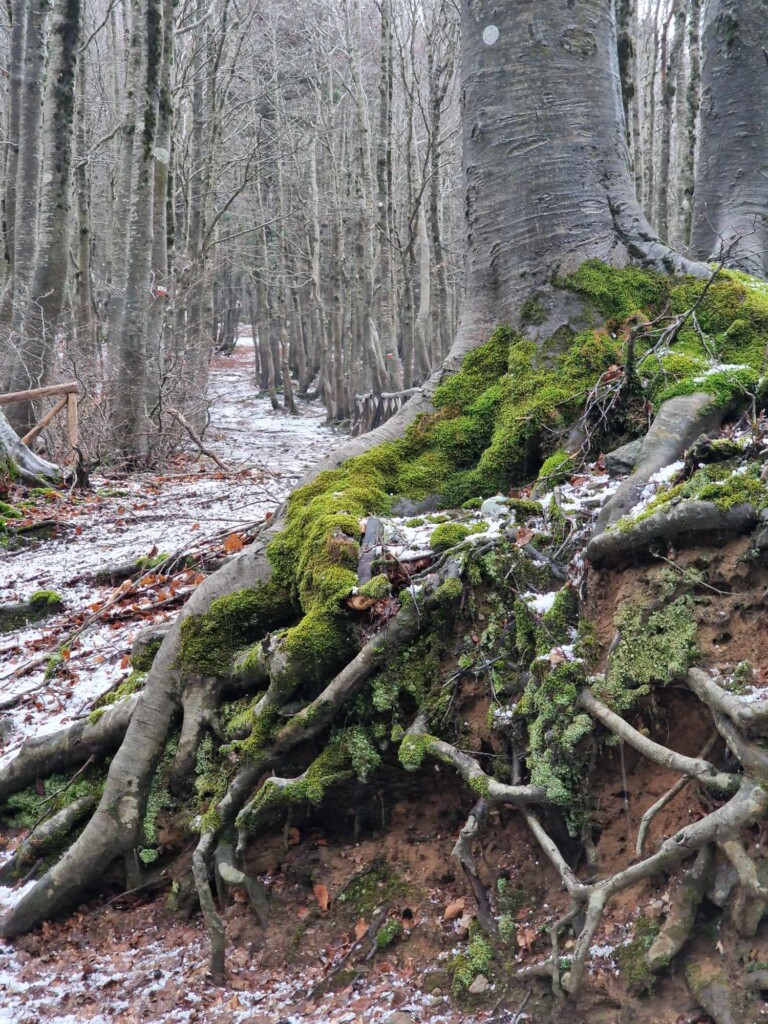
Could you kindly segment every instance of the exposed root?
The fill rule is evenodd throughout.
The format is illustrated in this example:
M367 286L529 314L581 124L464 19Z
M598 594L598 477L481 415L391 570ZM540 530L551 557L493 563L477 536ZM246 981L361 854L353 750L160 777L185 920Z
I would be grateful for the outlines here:
M16 756L0 773L0 801L4 801L12 794L20 791L40 778L82 762L91 757L108 755L118 748L125 735L138 701L138 696L132 696L111 706L95 721L85 718L55 733L27 740Z
M747 853L741 841L735 837L718 844L720 849L735 869L739 879L739 889L729 905L729 913L737 934L744 938L753 938L768 906L768 889L761 883L755 863Z
M738 785L738 776L717 771L712 764L702 759L689 757L670 750L669 748L655 742L636 730L620 716L596 699L590 690L584 689L579 698L579 705L619 737L650 760L662 766L686 775L723 794L733 793Z
M11 426L4 414L0 410L0 459L9 459L12 464L17 475L25 483L34 487L47 487L62 480L63 474L61 468L36 455L18 436Z
M595 540L625 515L640 501L644 489L653 474L681 458L687 448L702 434L717 427L722 419L722 412L713 408L712 396L703 392L669 399L662 404L643 443L641 459L634 472L621 485L601 510L596 522L593 539L587 549L587 556L595 565L599 559L600 549Z
M686 873L672 896L671 906L659 933L646 954L646 962L650 970L655 972L668 965L686 943L693 928L697 910L710 884L714 860L712 844L706 844L697 854L692 866Z
M687 674L686 681L693 692L714 712L731 720L736 727L749 734L765 735L768 730L768 701L762 700L748 703L722 689L705 671L693 667Z
M721 544L735 536L747 533L758 523L758 511L749 503L734 505L724 512L712 501L688 500L680 504L662 508L633 524L627 530L615 529L594 536L587 548L587 556L596 568L614 567L648 555L654 545L672 546L679 549L708 541L715 544Z
M65 839L82 818L94 808L97 798L93 795L86 795L77 799L37 826L19 845L11 858L0 869L0 884L10 884L22 878L25 872L53 847Z
M458 860L470 885L476 902L478 922L487 934L496 935L498 930L485 887L478 874L472 851L472 843L478 838L484 821L490 809L489 802L482 797L472 808L455 844L452 853Z
M681 792L692 780L692 776L685 776L679 780L650 807L643 815L638 831L636 846L636 857L643 857L645 841L648 830L655 816ZM697 759L706 758L718 737L715 732L707 742L699 754Z

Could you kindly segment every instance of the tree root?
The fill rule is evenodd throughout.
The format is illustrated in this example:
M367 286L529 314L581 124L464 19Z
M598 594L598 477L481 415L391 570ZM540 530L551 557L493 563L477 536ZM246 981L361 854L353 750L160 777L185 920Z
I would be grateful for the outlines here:
M673 894L670 909L659 933L646 954L646 963L651 971L655 972L668 965L686 943L693 928L698 908L710 884L714 861L712 844L706 844L697 854L692 866L685 874L680 884Z
M87 717L55 733L26 741L16 756L0 773L0 802L4 801L12 794L22 790L37 780L86 760L90 757L108 755L118 748L125 735L138 701L138 696L132 696L111 706L94 722Z
M655 473L681 458L685 452L701 434L718 427L723 413L713 408L712 396L703 392L670 398L662 404L644 440L640 460L633 473L623 482L598 515L592 540L587 550L587 556L594 564L599 548L593 546L597 538L624 516L640 501L645 487Z
M733 793L738 785L738 776L717 771L712 764L704 760L677 753L643 735L617 714L596 699L590 690L586 689L579 695L578 705L585 710L623 740L650 760L662 766L691 777L723 794Z
M739 839L731 838L718 844L719 848L734 868L738 876L739 886L735 897L729 904L729 914L737 934L744 938L753 938L768 906L768 889L761 883L755 863L747 853Z
M754 733L760 736L768 734L768 700L762 700L748 703L722 689L705 671L693 667L687 674L686 681L691 690L715 713L731 720L736 727L748 734Z
M745 1018L736 1007L736 995L727 972L721 961L713 958L704 958L686 966L686 979L689 989L697 1002L716 1024L746 1024Z
M751 531L758 522L758 511L749 503L735 505L723 512L713 501L688 500L676 505L662 508L633 524L628 530L614 529L592 537L586 549L586 556L596 568L611 568L647 556L654 545L661 544L684 548L707 541L720 544L731 538Z
M238 833L237 856L241 854L251 835L249 816L258 797L253 791L266 769L282 763L288 753L323 732L353 697L357 695L373 673L400 648L411 642L428 626L431 614L442 606L437 591L446 580L458 578L461 570L455 561L451 561L424 581L419 604L406 604L380 633L376 634L325 688L318 697L296 715L267 742L237 774L216 808L209 825L204 828L193 857L193 870L202 908L211 939L211 975L216 979L224 977L224 925L214 906L209 881L209 866L220 836L228 834L234 826Z
M75 800L35 828L18 846L12 857L0 869L0 884L7 885L19 880L30 867L38 862L39 858L50 848L65 838L85 815L92 810L96 803L96 796L86 795Z
M53 483L61 482L63 475L61 468L36 455L18 436L11 426L4 414L0 410L0 459L9 459L12 463L18 477L25 483L34 487L48 487Z
M472 844L479 834L490 809L487 799L481 798L472 808L455 844L452 853L458 860L471 887L476 902L478 923L487 934L494 935L498 934L498 928L494 919L486 890L478 874L472 851Z
M643 815L638 831L636 846L636 855L639 859L643 856L645 840L651 823L654 817L684 789L692 780L692 776L684 776L656 801ZM699 754L697 759L705 759L713 746L718 734L714 733L707 742Z

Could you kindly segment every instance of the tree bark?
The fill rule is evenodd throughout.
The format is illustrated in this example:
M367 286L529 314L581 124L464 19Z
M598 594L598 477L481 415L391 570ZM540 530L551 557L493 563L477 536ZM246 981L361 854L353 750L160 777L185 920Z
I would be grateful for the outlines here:
M709 260L725 256L729 265L763 277L768 273L768 189L766 185L768 142L768 63L764 46L768 33L768 4L763 0L745 3L734 0L705 0L702 37L703 49L701 127L692 235L692 253L699 258Z

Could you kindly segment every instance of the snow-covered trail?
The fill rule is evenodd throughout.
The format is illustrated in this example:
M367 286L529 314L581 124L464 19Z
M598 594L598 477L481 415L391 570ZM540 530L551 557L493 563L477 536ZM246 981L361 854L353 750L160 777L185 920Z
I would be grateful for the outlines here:
M194 448L175 462L173 472L92 479L94 493L50 496L41 515L58 523L58 536L34 547L0 553L0 604L27 599L37 590L54 590L64 598L65 613L38 625L0 636L0 705L17 694L30 692L30 696L3 716L0 743L0 765L16 751L26 736L53 731L87 711L94 700L128 674L127 656L136 633L148 624L175 617L180 601L161 608L153 607L169 596L161 581L122 605L116 618L107 617L72 644L68 661L46 682L47 655L51 655L73 629L113 594L113 586L95 583L94 574L109 567L154 555L204 547L206 538L223 531L236 531L257 520L284 498L297 481L344 438L324 423L324 410L317 404L303 404L297 417L273 411L267 399L258 395L252 381L253 351L251 339L243 338L231 359L215 359L210 378L211 422L204 441L226 463L239 471L237 477L225 477L210 459L200 456ZM196 585L196 572L179 582L179 599ZM36 660L32 670L18 671Z

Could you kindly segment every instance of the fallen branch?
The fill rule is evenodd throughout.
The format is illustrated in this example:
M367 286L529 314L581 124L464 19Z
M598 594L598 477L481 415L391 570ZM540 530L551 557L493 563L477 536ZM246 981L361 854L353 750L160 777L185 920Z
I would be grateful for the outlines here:
M210 449L206 447L191 425L186 419L181 412L172 407L165 407L168 414L182 426L185 430L202 455L209 458L226 474L232 476L236 475L236 471L225 463Z

